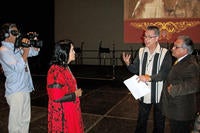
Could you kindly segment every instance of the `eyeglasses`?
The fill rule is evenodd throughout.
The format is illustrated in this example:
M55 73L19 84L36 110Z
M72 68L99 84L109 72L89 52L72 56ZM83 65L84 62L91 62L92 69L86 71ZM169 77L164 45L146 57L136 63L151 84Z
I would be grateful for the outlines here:
M159 36L154 35L156 36L143 36L144 39L151 39Z
M181 46L173 46L172 48L178 49L179 48L184 48Z

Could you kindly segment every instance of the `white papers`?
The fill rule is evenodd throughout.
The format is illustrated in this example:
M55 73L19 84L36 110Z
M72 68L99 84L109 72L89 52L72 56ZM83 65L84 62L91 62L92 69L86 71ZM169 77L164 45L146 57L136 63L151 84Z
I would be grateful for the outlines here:
M135 98L136 99L137 99L149 93L150 93L150 89L145 82L140 81L139 83L137 78L139 77L136 75L135 75L130 78L125 80L124 83Z

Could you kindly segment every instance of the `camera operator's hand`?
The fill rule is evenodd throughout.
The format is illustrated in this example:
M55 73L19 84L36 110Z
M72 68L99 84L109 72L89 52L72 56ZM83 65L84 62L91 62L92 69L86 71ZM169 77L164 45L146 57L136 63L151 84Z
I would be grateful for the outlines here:
M28 56L30 48L31 47L26 48L25 47L21 48L23 49L22 59L23 58L26 63L27 61Z
M27 38L21 38L21 42L19 46L22 50L25 46L26 48L30 47L30 40Z
M27 38L22 38L21 42L26 44L30 44L30 40Z

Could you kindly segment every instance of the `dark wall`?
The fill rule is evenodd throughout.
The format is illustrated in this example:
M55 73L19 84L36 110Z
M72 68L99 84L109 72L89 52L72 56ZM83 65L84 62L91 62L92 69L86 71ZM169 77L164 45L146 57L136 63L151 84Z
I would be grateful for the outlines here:
M2 24L6 22L12 22L17 24L19 29L23 33L31 32L35 32L39 33L39 39L43 41L43 46L41 49L39 56L35 57L29 58L29 62L32 73L46 73L48 66L49 58L50 60L51 51L54 41L54 0L48 0L48 4L37 0L33 1L27 1L23 3L18 1L12 1L4 1L4 4L1 4L0 13L0 24Z
M102 47L113 49L113 46L115 46L115 57L119 59L117 64L122 65L121 59L121 55L122 51L132 50L136 50L142 46L142 43L125 43L124 38L124 20L127 16L124 16L124 10L129 8L123 8L129 4L124 5L124 1L130 4L130 8L133 5L127 0L55 0L55 40L70 38L75 42L75 46L80 47L81 42L84 42L83 49L84 50L82 54L83 56L83 64L99 64L98 59L90 59L97 57L98 53L90 52L90 50L98 50L102 41ZM133 33L128 33L131 38L136 38L140 39L141 32L137 34L137 30ZM169 47L168 41L161 43L165 47ZM109 54L105 54L105 58L109 58L113 56ZM196 48L200 48L200 47L197 43ZM105 64L110 64L108 59L108 62ZM138 39L133 39L136 40Z

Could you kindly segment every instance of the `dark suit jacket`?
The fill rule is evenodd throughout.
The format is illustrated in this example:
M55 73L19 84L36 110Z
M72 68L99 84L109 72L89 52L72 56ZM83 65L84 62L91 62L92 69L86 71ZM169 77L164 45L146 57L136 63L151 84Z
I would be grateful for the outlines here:
M164 115L170 119L175 120L182 120L180 121L190 120L194 119L196 111L196 93L200 90L199 85L199 75L200 71L199 70L199 66L196 60L192 55L185 56L182 60L172 67L171 71L169 72L167 80L164 86L162 98L162 107ZM170 93L168 93L167 88L168 84L172 84L172 89Z

